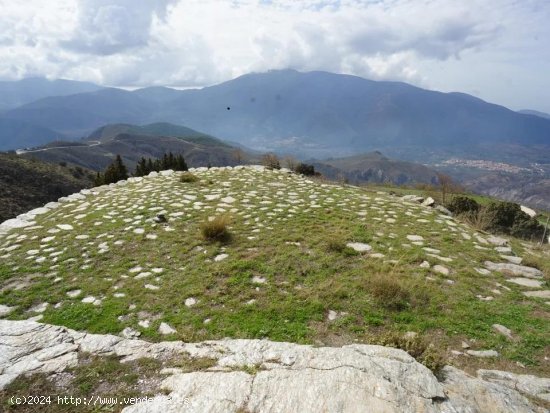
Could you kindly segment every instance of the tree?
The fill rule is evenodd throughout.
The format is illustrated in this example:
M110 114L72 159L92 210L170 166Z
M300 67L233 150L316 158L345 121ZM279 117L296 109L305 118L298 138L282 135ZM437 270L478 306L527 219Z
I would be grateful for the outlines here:
M284 163L287 168L293 171L295 171L297 164L298 166L298 161L293 157L289 155L290 156L286 156L283 160Z
M271 169L279 169L281 168L279 160L277 156L273 153L268 153L263 155L262 159L262 163L266 168Z
M442 203L445 204L447 199L447 195L451 193L454 186L453 179L449 176L438 172L437 176L439 184L442 199Z
M232 153L233 158L237 165L240 165L244 159L245 155L244 151L242 149L238 148L236 148Z
M120 155L117 155L115 161L108 166L105 171L101 179L103 184L115 183L121 180L124 180L128 178L128 174L126 166L124 164ZM98 172L98 176L96 179L100 176Z

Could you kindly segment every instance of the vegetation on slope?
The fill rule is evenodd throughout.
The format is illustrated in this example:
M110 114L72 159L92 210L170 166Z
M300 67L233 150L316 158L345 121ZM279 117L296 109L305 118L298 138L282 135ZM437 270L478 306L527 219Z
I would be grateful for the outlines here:
M83 188L92 186L94 175L90 172L78 167L70 167L46 163L32 159L22 158L14 154L8 154L0 153L0 200L0 222L8 219L62 197L78 191Z
M200 179L180 181L179 174L150 178L109 189L36 217L38 228L16 230L0 242L0 304L18 307L9 317L17 319L43 315L42 321L98 333L119 333L127 327L149 340L181 339L189 342L227 337L256 338L329 345L338 345L358 342L393 343L392 335L413 331L447 356L465 340L474 349L495 349L501 354L496 360L459 357L451 363L517 369L516 360L533 372L547 374L549 339L548 306L543 300L524 296L525 288L510 282L507 274L494 271L485 276L480 273L485 261L502 262L500 254L487 243L487 236L431 209L382 193L370 192L356 187L331 185L275 170L262 172L249 169L211 169L191 172ZM226 214L232 217L222 225L232 236L219 242L204 238L204 224ZM544 262L544 250L527 261L545 271L540 285L548 284L550 269ZM534 253L533 246L512 241L513 250L519 255ZM501 324L512 330L512 340L495 333L492 324ZM373 250L358 253L352 243L367 243ZM174 329L172 334L162 335L162 322ZM167 218L166 224L154 219L161 215Z

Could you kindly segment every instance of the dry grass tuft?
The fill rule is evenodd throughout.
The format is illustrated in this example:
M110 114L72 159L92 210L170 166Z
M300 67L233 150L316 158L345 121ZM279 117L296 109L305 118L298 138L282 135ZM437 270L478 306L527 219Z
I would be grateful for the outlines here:
M180 178L180 182L185 183L191 183L199 181L199 178L195 175L189 172L184 172L181 176Z
M231 215L225 214L216 217L209 221L204 222L201 226L201 232L204 238L209 241L215 241L226 242L230 241L231 237L228 227L231 222Z

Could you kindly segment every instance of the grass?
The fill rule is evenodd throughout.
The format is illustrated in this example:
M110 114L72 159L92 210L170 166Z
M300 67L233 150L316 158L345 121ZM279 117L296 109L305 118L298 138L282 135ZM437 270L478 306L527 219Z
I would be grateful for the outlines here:
M48 301L43 321L83 331L117 334L127 326L141 332L141 338L152 341L169 340L195 341L225 338L259 338L322 345L336 345L371 342L373 336L413 331L436 350L447 355L465 339L476 349L494 348L502 354L498 360L511 370L518 370L517 361L527 366L523 373L548 374L550 328L548 306L543 300L526 298L521 287L508 282L505 274L480 275L474 268L482 268L484 261L502 262L498 252L477 241L478 231L462 222L446 219L430 208L402 202L399 197L361 188L328 184L277 171L225 170L213 169L194 173L205 185L192 185L180 182L180 176L150 178L70 203L36 218L39 228L16 230L0 240L0 303L18 307L9 317L22 320L38 314L27 312L32 306ZM548 287L550 268L547 245L540 249L532 244L512 239L512 250L545 272ZM491 324L502 324L511 329L517 340L512 342L494 333ZM350 242L364 242L372 246L372 253L359 253L345 246ZM163 336L157 331L162 321L177 329L177 334ZM59 223L71 223L75 230L50 233ZM471 359L450 361L487 367L487 361ZM157 225L152 219L163 210L169 222ZM406 238L412 234L424 237L424 245L415 245ZM445 265L450 271L448 276L433 271L433 265ZM102 300L99 306L81 302L88 295ZM231 233L231 242L218 242L220 233ZM339 313L335 321L327 319L330 310ZM68 297L68 291L83 290L78 297ZM197 303L189 308L184 302L192 296ZM139 320L150 320L150 328L140 327ZM481 301L477 296L492 296L494 301ZM429 262L431 269L419 267L424 260ZM159 287L158 291L144 288L145 284ZM424 246L440 251L430 255ZM226 259L215 261L221 254L228 254ZM135 278L139 273L150 273L143 278ZM99 252L105 242L109 250ZM74 238L84 233L88 239ZM223 222L208 221L210 216ZM448 263L437 257L453 259Z
M227 214L217 216L210 220L203 222L201 226L201 232L203 237L208 241L213 242L213 241L228 242L231 238L231 234L228 227L231 222L231 216Z
M199 178L195 175L189 172L185 172L180 175L180 182L185 183L191 183L198 182L199 180Z

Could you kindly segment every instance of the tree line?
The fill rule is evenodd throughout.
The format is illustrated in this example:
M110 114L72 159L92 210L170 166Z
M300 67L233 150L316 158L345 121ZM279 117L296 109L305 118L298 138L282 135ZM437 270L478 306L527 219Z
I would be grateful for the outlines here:
M137 164L133 176L139 177L147 175L152 172L157 172L164 170L171 169L177 171L187 171L188 167L183 156L180 154L175 155L171 152L164 154L162 158L155 159L142 157ZM119 182L117 181L128 179L129 175L128 170L120 155L117 155L114 161L105 169L103 173L98 171L95 179L95 185L97 186L114 183Z

